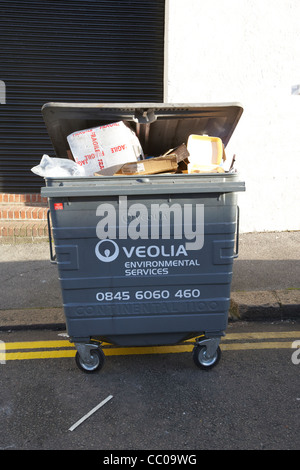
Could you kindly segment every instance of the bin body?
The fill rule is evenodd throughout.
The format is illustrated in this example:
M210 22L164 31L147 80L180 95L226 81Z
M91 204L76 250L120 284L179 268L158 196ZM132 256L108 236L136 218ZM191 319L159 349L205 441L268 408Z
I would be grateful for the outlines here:
M177 175L122 176L91 178L46 178L46 186L41 193L49 198L54 241L68 334L73 342L85 342L94 336L116 345L134 346L173 344L198 335L221 336L226 329L229 309L233 261L235 254L235 242L237 211L237 192L244 190L244 183L239 182L237 174L175 174ZM171 147L169 140L163 144L165 150ZM167 131L166 116L163 124L165 137ZM186 132L190 132L181 115ZM180 135L178 144L183 143ZM159 124L155 121L156 130Z
M181 178L164 177L164 182L159 181L162 177L140 178L132 188L128 179L118 178L114 192L111 179L97 180L91 196L90 180L80 179L75 187L68 186L64 180L51 181L52 186L48 188L48 194L58 191L58 195L50 198L50 206L56 254L68 332L75 341L93 336L100 336L108 342L125 345L163 344L174 343L202 332L217 334L224 331L227 324L234 253L237 205L235 192L222 192L234 175L209 179L204 189L210 192L201 192L201 181L195 176L197 192L192 193L191 178L181 174ZM106 231L112 238L101 238L97 236ZM158 192L153 187L159 184L163 193ZM214 192L208 187L211 183L215 188Z

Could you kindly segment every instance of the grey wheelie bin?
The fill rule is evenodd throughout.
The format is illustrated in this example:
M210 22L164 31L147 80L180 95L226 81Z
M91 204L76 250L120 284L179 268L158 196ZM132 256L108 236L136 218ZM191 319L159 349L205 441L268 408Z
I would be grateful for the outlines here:
M49 233L53 234L53 247L50 239L50 257L58 268L68 335L77 348L76 363L85 373L101 369L104 362L102 342L120 346L148 346L177 344L189 340L194 344L193 358L198 368L209 369L219 362L220 354L219 342L227 326L233 263L238 251L238 217L237 192L245 190L244 182L239 181L238 173L160 174L148 176L109 176L45 178L45 185L40 192L49 199ZM139 103L129 104L90 104L46 103L41 110L57 157L67 158L67 135L75 131L123 120L130 124L137 135L145 153L156 156L187 141L189 134L203 134L219 137L226 146L242 114L242 108L239 104L187 105Z

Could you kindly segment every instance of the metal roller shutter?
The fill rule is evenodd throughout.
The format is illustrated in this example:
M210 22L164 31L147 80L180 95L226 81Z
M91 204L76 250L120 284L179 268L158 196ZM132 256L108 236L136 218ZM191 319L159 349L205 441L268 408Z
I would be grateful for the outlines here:
M55 156L41 116L41 108L44 103L51 101L82 102L163 102L164 13L165 0L60 0L28 1L0 0L1 15L0 22L0 50L1 72L0 78L6 85L6 103L0 105L0 192L38 192L43 181L29 170L39 162L43 153Z

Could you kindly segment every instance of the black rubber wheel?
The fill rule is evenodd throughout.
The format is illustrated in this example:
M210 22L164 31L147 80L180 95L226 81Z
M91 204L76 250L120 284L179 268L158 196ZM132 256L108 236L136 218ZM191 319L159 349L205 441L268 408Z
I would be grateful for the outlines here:
M98 371L103 367L105 360L105 356L102 350L103 349L97 348L99 349L93 349L91 350L91 354L92 362L88 363L83 362L78 352L76 353L75 358L76 365L77 365L79 369L86 373L93 373Z
M198 345L194 347L193 352L193 359L196 366L204 370L209 370L215 366L216 365L217 365L221 357L221 351L220 347L218 347L215 353L212 357L207 357L207 347L205 346Z

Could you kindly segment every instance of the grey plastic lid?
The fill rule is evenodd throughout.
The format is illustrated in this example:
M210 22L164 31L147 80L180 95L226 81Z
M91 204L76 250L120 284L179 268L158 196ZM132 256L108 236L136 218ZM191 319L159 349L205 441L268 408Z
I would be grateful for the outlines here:
M68 148L67 136L73 132L122 120L128 122L131 128L136 132L144 151L145 155L157 156L183 143L187 143L189 134L207 135L221 138L225 148L243 112L242 106L238 103L210 104L170 104L148 103L59 103L53 102L45 104L42 108L42 114L53 146L57 157L66 158Z

